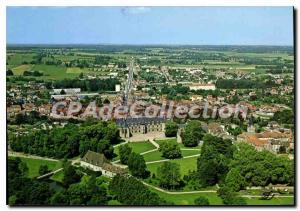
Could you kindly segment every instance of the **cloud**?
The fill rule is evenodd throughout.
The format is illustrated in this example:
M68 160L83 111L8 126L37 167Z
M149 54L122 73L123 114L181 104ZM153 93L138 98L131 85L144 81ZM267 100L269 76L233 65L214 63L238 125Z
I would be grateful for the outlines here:
M150 12L152 10L148 7L125 7L121 9L121 13L124 15L129 15L142 14Z

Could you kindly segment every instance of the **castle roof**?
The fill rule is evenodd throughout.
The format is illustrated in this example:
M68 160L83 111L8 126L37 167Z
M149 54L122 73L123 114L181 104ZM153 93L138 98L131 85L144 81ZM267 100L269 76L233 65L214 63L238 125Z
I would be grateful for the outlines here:
M129 126L134 125L142 125L153 124L157 124L166 122L166 118L164 117L151 117L153 118L147 117L141 117L137 118L124 118L116 119L116 124L121 127Z

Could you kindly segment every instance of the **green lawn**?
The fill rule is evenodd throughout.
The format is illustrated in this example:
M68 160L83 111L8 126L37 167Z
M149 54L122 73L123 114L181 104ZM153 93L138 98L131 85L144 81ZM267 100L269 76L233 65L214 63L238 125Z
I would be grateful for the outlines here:
M261 200L258 198L250 198L252 199L246 198L246 200L247 204L250 205L293 205L294 203L294 199L293 197L289 197L287 198L273 198L270 200Z
M163 154L157 150L158 151L151 152L144 155L143 155L146 162L161 160L165 159L167 158L163 158L161 155Z
M181 152L183 157L195 155L200 154L200 150L181 150Z
M162 198L169 202L173 203L175 205L194 205L194 200L199 197L202 196L208 198L209 201L211 205L222 205L222 199L219 197L218 197L216 193L204 193L186 194L172 194L164 193L160 191L154 189L150 187L149 188L150 190L156 193Z
M114 206L118 205L122 205L119 201L115 200L110 200L109 202L108 200L108 205Z
M64 172L63 171L59 171L59 172L51 176L50 179L51 179L58 182L62 182L64 176Z
M172 194L164 193L149 187L150 190L156 193L167 201L173 203L175 204L173 205L194 205L194 200L197 198L201 196L208 198L210 205L223 205L222 200L220 197L218 197L216 193L204 193L184 194L175 194L177 195ZM292 198L274 198L270 200L260 200L257 198L246 198L246 201L247 205L293 205L294 201L294 198L290 197Z
M133 152L140 154L140 153L145 152L150 150L155 149L155 146L149 142L148 141L145 141L141 142L131 142L127 144L132 148ZM118 156L113 159L114 160L118 160L119 158L119 147L115 147L117 148L114 148L114 151Z
M190 170L191 171L196 170L197 166L197 157L191 157L193 158L180 159L174 160L170 160L170 162L176 163L180 165L180 170L182 178L183 176L188 174ZM157 168L163 164L163 162L159 162L161 163L157 163L147 164L147 166L148 170L152 173L157 174Z
M156 140L156 142L160 145L164 142L168 141L169 142L177 143L177 142L176 138L172 139L168 139ZM180 148L193 149L198 149L199 148L200 150L201 146L199 145L195 147L186 147L181 143L179 144Z
M39 176L39 167L46 164L48 166L49 170L55 170L61 168L62 164L61 162L57 161L52 161L36 159L28 158L20 158L22 161L26 163L29 171L28 172L28 177L33 178Z

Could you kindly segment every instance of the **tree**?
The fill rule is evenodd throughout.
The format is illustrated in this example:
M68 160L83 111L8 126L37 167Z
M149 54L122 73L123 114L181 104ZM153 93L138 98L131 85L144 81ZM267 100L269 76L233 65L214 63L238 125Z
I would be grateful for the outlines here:
M222 200L225 205L246 205L246 202L244 198L237 196L239 195L230 188L226 186L221 186L218 190L217 192L218 196L222 198Z
M209 200L205 197L201 196L197 198L194 200L195 205L209 205Z
M71 164L70 162L67 162L65 163L63 169L64 167L63 173L64 171L63 182L64 186L68 187L70 185L74 183L75 183L79 182L81 177L78 175L74 168Z
M65 95L66 93L64 89L63 88L60 92L61 95Z
M237 145L238 150L235 150L234 153L233 158L230 163L230 168L235 170L239 172L240 176L244 178L245 186L266 186L271 183L274 184L293 184L294 179L293 170L293 162L286 157L278 156L268 151L257 151L254 147L244 143L241 143Z
M181 151L178 143L170 142L171 141L167 141L163 142L160 146L159 151L162 152L162 157L164 157L170 159L178 158L182 156L181 153Z
M157 170L157 177L159 181L159 185L164 188L171 189L173 189L179 186L181 181L180 168L179 164L175 163L173 163L166 161L168 162L163 162L163 163Z
M119 152L120 160L121 163L127 165L128 163L129 157L132 151L132 148L127 144L123 145L122 144L119 148Z
M223 140L222 138L213 136L208 134L209 135L205 135L203 139L204 143L201 149L201 154L197 161L197 172L200 184L203 186L208 186L215 185L219 180L222 181L224 180L226 175L229 170L228 164L232 158L233 154L233 146L230 140Z
M183 132L182 133L182 142L184 145L185 146L189 147L193 147L197 146L202 139L205 132L202 128L201 126L201 122L196 120L193 120L188 122Z
M9 76L13 76L14 75L12 70L10 69L9 68L6 72L6 75Z
M175 122L171 121L167 121L165 125L165 136L168 137L176 137L178 128L178 126Z
M48 166L45 164L44 164L40 166L39 169L39 174L42 175L47 174L49 171Z
M232 190L237 192L238 191L243 188L244 188L245 184L245 180L244 177L241 176L237 168L232 168L227 174L225 181L226 186L232 189Z
M128 167L132 175L137 177L144 178L148 177L150 173L151 172L147 171L147 167L143 156L132 152L129 157L128 160Z
M292 110L284 109L286 110L278 111L274 114L274 115L272 119L273 121L277 121L278 123L289 124L293 124L294 122L294 115Z
M124 176L118 175L116 175L109 184L108 188L111 194L116 197L116 199L124 205L140 205L138 206L148 205L152 206L165 205L166 203L165 201L158 196L158 194L151 191L140 181L133 177Z

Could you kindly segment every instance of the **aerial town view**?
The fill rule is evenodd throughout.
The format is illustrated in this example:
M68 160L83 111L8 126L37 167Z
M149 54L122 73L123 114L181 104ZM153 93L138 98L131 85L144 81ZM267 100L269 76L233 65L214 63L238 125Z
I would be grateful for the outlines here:
M295 111L293 26L293 7L184 7L7 7L6 85L7 157L7 204L11 206L83 206L241 206L266 205L295 206L294 188L295 180L294 146L295 128L294 115Z

